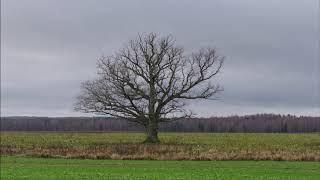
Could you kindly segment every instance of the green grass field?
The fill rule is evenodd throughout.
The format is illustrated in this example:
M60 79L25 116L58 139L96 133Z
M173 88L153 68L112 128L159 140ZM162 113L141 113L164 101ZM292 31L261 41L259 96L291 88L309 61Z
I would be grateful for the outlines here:
M1 179L88 179L177 179L264 179L320 179L320 163L316 162L301 162L269 161L156 161L134 160L82 160L31 158L14 157L1 157Z
M144 139L144 133L37 133L1 132L1 179L320 179L320 134L276 134L212 133L160 133L161 144L140 144ZM262 160L278 160L276 161L260 161ZM198 160L212 160L210 161L196 161ZM301 162L303 161L315 161L313 162Z
M307 149L320 149L320 133L306 134L291 134L269 133L160 133L160 141L165 144L200 145L208 145L223 150L248 150L246 149L255 150L264 149L268 150L282 149L298 151L302 150L303 151ZM68 147L77 147L81 148L86 147L90 147L100 145L132 143L141 143L145 138L143 133L32 133L10 132L1 132L1 145L12 145L22 147L51 147L55 146Z

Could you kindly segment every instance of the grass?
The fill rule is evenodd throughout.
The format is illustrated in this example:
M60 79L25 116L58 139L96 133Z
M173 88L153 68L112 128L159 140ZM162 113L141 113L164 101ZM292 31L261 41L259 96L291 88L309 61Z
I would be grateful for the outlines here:
M307 162L251 161L163 161L127 160L81 160L51 159L35 158L13 157L1 157L1 179L48 179L46 180L55 179L292 179L320 179L320 163L316 162Z
M6 155L19 155L45 157L79 158L100 159L146 159L169 160L267 160L297 160L320 161L320 133L308 134L290 134L236 133L160 133L160 139L163 143L156 145L152 145L140 144L144 139L144 133L32 133L10 132L1 132L1 154Z

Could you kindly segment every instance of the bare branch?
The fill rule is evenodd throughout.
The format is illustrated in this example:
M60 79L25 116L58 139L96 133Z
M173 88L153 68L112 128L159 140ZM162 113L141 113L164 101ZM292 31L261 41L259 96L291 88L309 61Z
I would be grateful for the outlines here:
M216 50L211 48L201 49L189 56L185 56L183 48L175 46L175 41L171 36L159 37L154 33L146 35L138 35L137 39L129 41L127 45L112 56L106 57L101 57L98 61L98 79L86 82L82 86L82 92L78 98L75 109L82 112L102 114L123 118L140 124L150 129L152 125L157 129L158 123L189 117L189 115L184 109L187 100L200 99L207 99L214 98L222 89L219 85L213 84L211 80L219 73L223 65L224 58L217 55Z

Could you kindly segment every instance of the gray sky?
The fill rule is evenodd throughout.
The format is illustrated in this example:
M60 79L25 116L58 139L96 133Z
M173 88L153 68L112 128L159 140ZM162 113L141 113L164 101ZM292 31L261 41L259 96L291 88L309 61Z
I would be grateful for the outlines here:
M202 47L215 47L226 59L224 68L217 80L225 89L219 101L197 101L190 103L189 108L193 109L200 116L212 116L263 113L273 113L320 116L320 101L319 18L319 0L217 0L205 1L139 0L115 1L87 0L1 0L1 116L22 115L47 116L84 116L88 114L74 112L72 106L79 91L81 82L95 77L96 59L102 55L110 55L139 33L157 32L164 35L171 34L176 38L177 44L182 46L189 52Z

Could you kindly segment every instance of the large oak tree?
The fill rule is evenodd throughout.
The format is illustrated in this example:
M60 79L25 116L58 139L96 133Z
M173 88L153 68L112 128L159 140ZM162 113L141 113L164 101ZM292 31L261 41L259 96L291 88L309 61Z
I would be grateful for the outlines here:
M183 48L177 46L174 39L170 36L161 37L154 33L144 35L139 35L135 40L131 40L126 46L111 56L105 57L101 57L98 61L98 77L94 80L88 81L82 84L82 91L77 100L75 107L76 110L88 113L95 113L117 117L138 123L145 127L147 136L145 142L155 143L159 142L158 135L158 129L159 123L167 122L183 118L190 117L191 113L186 111L185 107L187 100L216 98L215 95L222 90L219 85L212 83L212 79L218 74L222 67L223 63L223 57L217 55L216 50L211 48L201 49L189 55L186 55Z

